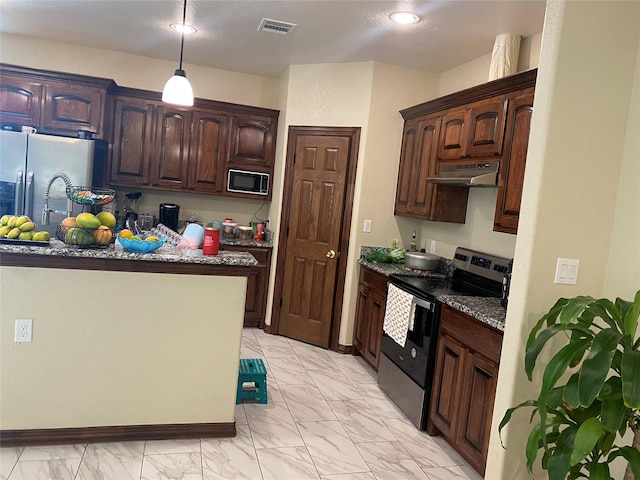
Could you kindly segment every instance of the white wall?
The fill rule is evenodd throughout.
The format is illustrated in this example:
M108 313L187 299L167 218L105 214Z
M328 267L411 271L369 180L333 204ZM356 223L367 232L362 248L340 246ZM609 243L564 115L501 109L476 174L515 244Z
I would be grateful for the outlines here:
M555 1L547 3L547 13L543 35L519 230L516 244L514 271L503 346L486 478L525 478L524 446L528 432L528 413L519 413L510 424L505 436L507 451L501 449L496 428L506 409L536 395L537 376L532 386L525 378L523 366L524 345L530 328L560 297L584 294L600 297L605 294L628 296L640 287L640 269L623 265L627 246L635 251L627 260L636 260L640 238L638 234L637 141L639 104L631 101L638 96L638 73L640 2L591 2ZM557 257L581 259L578 282L575 286L553 284ZM622 285L619 275L630 283ZM623 174L633 175L637 177L623 178ZM622 478L618 470L613 478ZM636 202L634 206L627 205L626 201Z

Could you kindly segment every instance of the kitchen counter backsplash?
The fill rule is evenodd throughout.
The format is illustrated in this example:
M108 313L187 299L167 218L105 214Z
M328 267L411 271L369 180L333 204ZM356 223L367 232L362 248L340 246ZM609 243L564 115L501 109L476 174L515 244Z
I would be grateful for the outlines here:
M394 275L398 275L422 277L439 278L445 279L451 277L453 273L453 265L451 259L442 258L440 268L436 271L424 273L405 269L404 263L377 263L366 260L366 256L380 249L385 250L389 248L372 246L361 246L360 251L359 263L364 266L372 270L387 276Z

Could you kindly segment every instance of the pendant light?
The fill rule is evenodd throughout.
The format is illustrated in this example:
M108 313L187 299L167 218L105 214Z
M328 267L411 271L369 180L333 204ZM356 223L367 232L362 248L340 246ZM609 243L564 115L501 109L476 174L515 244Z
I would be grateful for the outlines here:
M186 16L187 0L184 0L183 17L182 25L179 67L174 74L166 83L163 90L162 99L163 102L184 106L192 106L194 102L193 90L190 83L186 77L186 73L182 68L185 29L186 21Z

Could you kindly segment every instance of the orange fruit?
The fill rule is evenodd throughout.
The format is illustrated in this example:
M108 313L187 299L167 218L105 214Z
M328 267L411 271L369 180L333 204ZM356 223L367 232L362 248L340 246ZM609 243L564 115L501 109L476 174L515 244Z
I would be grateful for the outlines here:
M147 236L146 241L150 242L159 241L161 240L156 236L152 236L154 235L148 237Z
M128 229L123 229L119 232L119 236L120 238L129 239L132 237L133 237L133 232Z

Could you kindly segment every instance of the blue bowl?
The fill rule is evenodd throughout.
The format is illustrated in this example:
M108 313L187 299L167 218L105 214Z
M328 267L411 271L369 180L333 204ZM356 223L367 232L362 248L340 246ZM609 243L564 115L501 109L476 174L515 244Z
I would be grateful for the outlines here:
M164 243L164 239L160 239L159 241L155 241L149 242L145 240L134 240L126 239L118 237L117 241L122 245L125 251L139 253L149 253L154 251L161 247Z

